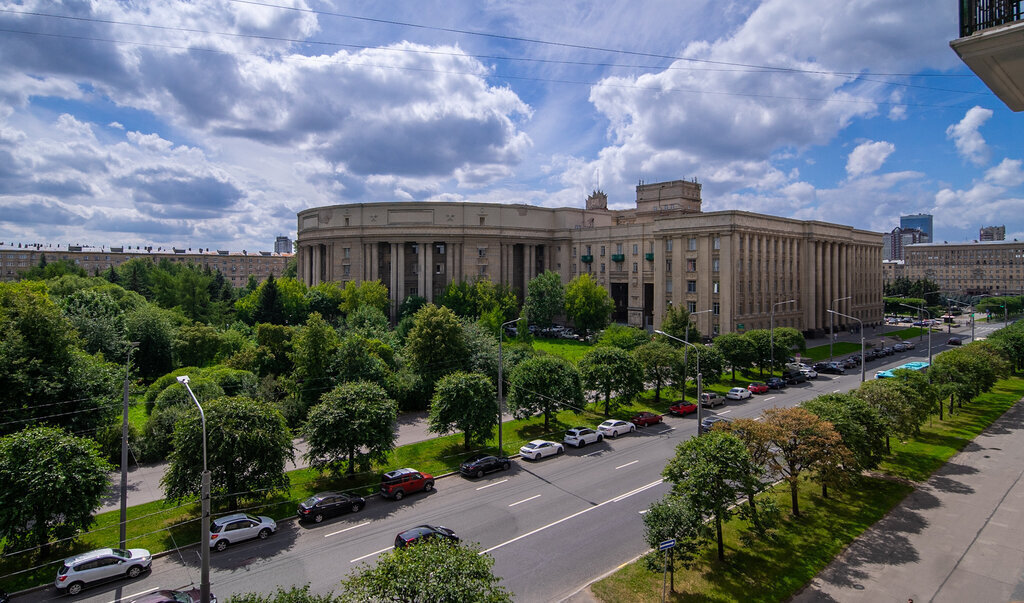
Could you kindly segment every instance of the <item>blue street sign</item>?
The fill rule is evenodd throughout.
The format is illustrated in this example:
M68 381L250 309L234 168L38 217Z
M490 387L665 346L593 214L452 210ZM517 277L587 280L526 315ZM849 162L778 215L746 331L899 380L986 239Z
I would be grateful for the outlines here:
M659 543L659 551L667 550L673 548L676 544L676 539L669 539Z

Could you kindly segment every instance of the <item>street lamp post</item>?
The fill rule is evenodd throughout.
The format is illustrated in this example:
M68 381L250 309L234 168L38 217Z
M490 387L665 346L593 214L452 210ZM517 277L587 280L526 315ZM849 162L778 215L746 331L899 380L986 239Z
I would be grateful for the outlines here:
M771 358L769 370L769 374L771 375L774 369L774 341L773 337L774 333L774 317L775 309L777 306L796 302L798 300L792 299L784 301L777 302L772 305L770 317L770 356Z
M515 319L502 323L499 327L499 350L498 383L497 391L498 401L498 447L499 457L502 453L503 447L503 364L502 346L503 334L505 326L519 321L521 319Z
M210 475L207 465L207 446L205 414L198 400L189 385L189 379L187 375L177 376L177 381L183 385L199 409L201 421L203 443L202 447L203 469L201 480L201 533L200 537L201 557L201 582L200 589L201 603L210 603L210 548L209 544L210 532Z
M833 361L833 342L835 337L834 334L834 322L833 318L837 313L832 311L836 302L852 299L852 295L840 298L834 299L830 304L829 312L830 316L830 362ZM842 313L838 315L845 316Z
M922 312L928 314L929 322L927 327L928 335L928 359L929 367L931 366L932 358L932 349L931 340L932 326L930 322L932 318L929 311L922 307L913 306L901 303L899 305L918 310L919 314L919 320L920 322Z
M684 339L683 343L688 345L690 342L688 341L689 329L689 320L695 316L701 314L711 312L713 309L706 309L708 310L696 311L688 314L688 322L684 331ZM686 387L685 388L687 366L688 367L687 361L688 347L684 347L684 386L682 394L682 400L685 401ZM698 395L698 403L699 401L699 393Z
M124 385L123 400L121 467L120 496L120 517L119 548L126 549L127 497L128 438L129 430L129 383L132 352L140 346L139 342L129 342L128 347Z
M974 322L975 324L973 306L950 298L946 298L949 303L955 304L962 307L972 307L971 318L971 325L972 329L971 342L975 341L975 331Z
M696 345L668 334L660 330L655 330L654 332L661 335L682 343L687 346L695 348L697 360L696 363L697 373L696 377L697 393L696 405L697 407L697 434L701 436L702 430L702 376L700 370L700 359L699 350ZM684 380L683 387L685 400L685 392L686 384ZM686 362L684 354L684 367Z
M862 384L865 380L865 341L864 336L863 323L861 319L835 311L831 309L827 311L831 314L838 315L842 317L855 320L859 323L859 327L861 342L861 378Z

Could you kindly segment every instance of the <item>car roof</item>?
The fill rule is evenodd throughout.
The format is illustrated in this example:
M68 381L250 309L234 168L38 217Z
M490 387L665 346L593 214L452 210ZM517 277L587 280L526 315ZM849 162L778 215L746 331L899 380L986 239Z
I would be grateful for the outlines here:
M153 603L161 601L176 601L174 594L179 591L168 589L162 589L147 593L133 600L132 603ZM190 591L184 590L180 592L188 593Z
M91 559L112 555L114 550L111 548L103 548L86 552L64 559L65 564L72 564Z
M546 440L541 440L537 439L539 440L533 440L529 442L529 444L538 445L547 444L551 444L551 442Z
M386 478L392 478L404 475L419 472L414 469L410 468L401 468L385 473L384 476Z
M213 520L213 524L221 524L240 519L245 519L249 517L246 513L236 513L217 518Z

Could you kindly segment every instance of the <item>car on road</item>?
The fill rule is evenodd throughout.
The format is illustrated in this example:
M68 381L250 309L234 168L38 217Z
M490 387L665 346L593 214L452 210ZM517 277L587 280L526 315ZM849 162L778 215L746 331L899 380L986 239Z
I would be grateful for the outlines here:
M806 368L799 371L808 379L815 379L818 377L818 373L814 369L810 368Z
M541 440L533 440L520 448L520 452L523 457L534 460L538 460L544 457L557 455L563 453L564 449L562 445L551 441Z
M395 537L394 549L404 548L419 542L434 539L440 539L453 544L459 543L460 539L453 530L444 526L425 524L403 531Z
M787 385L796 385L807 381L807 376L801 371L787 371L782 374L782 377L785 381Z
M225 550L230 544L257 538L264 540L276 531L277 525L273 519L265 516L254 516L242 513L236 513L215 519L211 523L209 539L209 547L219 551Z
M916 348L916 346L915 342L911 341L907 340L909 341L904 341L903 344L906 348L908 350L912 350Z
M381 493L383 497L401 500L405 495L421 491L430 492L434 486L434 477L429 474L420 472L411 468L403 468L382 474Z
M907 350L907 348L905 344L901 342L897 342L892 346L895 352L898 353L903 352Z
M661 415L645 411L639 413L630 419L631 422L638 427L642 427L652 425L663 422L663 416Z
M147 593L132 601L131 603L200 603L201 599L201 590L198 588L173 590L162 589ZM211 591L210 596L210 603L216 603L216 597Z
M486 455L477 455L469 458L460 465L460 472L463 476L480 478L486 473L501 470L507 470L511 467L511 462L509 458L504 456Z
M636 427L634 424L623 420L614 419L610 419L603 422L598 426L597 431L607 437L616 438L620 435L635 431Z
M814 364L812 368L820 374L842 374L846 371L840 362L819 362Z
M749 391L753 394L766 394L770 390L769 386L765 383L761 382L751 382L747 387L748 391Z
M956 346L962 345L962 339L958 337L952 337L948 338L946 343L947 345Z
M311 520L315 523L320 523L326 518L349 512L355 513L365 507L366 502L364 498L359 496L335 492L323 492L314 495L299 504L297 511L299 521Z
M715 392L703 392L701 395L701 406L713 408L720 405L724 405L726 403L724 398L719 394Z
M715 415L711 415L702 419L700 426L702 431L707 431L711 429L716 423L731 423L731 420L727 418Z
M71 595L77 595L88 585L124 578L134 579L151 569L152 556L147 549L128 549L102 548L66 558L58 570L54 585L61 592Z
M772 376L766 379L765 384L771 389L775 389L780 390L786 388L787 384L785 380L779 377Z
M841 365L842 365L844 369L853 369L857 368L860 364L860 356L858 355L855 360L853 357L849 357L841 361Z
M726 393L725 397L729 399L737 400L741 400L753 397L752 394L748 389L740 387L733 387Z
M696 413L698 409L696 404L682 400L680 400L669 407L669 413L678 416L683 416L687 414Z
M603 434L599 433L592 429L584 427L573 427L565 432L563 440L565 444L574 446L577 448L581 448L586 445L592 443L597 443L603 441Z

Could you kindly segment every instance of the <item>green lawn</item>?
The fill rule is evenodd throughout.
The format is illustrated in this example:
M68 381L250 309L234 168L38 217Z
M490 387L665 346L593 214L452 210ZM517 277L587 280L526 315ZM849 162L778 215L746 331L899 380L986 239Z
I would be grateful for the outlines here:
M859 353L861 350L861 344L842 341L837 341L832 344L833 358L838 359L853 353ZM825 345L808 348L801 356L816 362L828 360L830 348L827 344Z
M822 499L817 485L803 483L801 490L801 510L804 516L797 520L788 518L789 501L786 487L776 487L770 494L788 517L771 541L756 540L749 546L743 545L739 537L744 524L735 519L726 526L726 564L718 563L712 548L692 569L676 568L676 591L668 599L672 601L781 601L790 597L820 571L850 542L902 500L913 489L902 482L883 477L862 477L857 485L828 499ZM935 417L924 426L918 436L906 442L892 442L892 453L882 463L880 471L888 475L919 481L924 480L1014 404L1024 396L1024 379L1016 377L1000 381L992 391L981 396L942 422ZM648 570L642 561L627 566L592 585L592 592L602 601L661 601L662 572Z
M533 341L533 348L540 351L559 356L575 364L578 362L581 357L594 346L590 343L574 340L535 338Z

